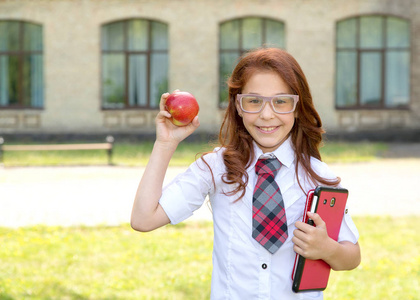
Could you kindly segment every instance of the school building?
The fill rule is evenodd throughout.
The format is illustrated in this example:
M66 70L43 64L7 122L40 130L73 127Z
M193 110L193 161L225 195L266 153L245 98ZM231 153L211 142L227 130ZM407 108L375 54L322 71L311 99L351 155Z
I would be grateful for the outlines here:
M267 46L284 48L297 59L308 79L316 107L322 118L324 127L332 136L350 138L355 136L372 138L420 140L420 0L136 0L0 0L0 135L12 136L73 135L104 136L108 134L133 136L152 135L160 97L163 92L179 89L195 94L200 106L200 126L198 133L218 133L226 102L226 79L240 54L257 47Z

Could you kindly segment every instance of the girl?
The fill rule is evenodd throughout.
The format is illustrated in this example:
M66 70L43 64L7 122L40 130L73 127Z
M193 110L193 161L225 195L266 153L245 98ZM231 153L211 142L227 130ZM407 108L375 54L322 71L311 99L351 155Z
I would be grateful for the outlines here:
M234 70L229 80L229 102L219 136L221 147L204 155L162 190L162 185L169 162L178 144L199 127L198 116L187 127L175 127L169 120L170 114L163 109L168 93L162 95L159 114L156 119L157 135L150 159L138 188L133 207L131 224L134 229L140 231L150 231L169 223L176 224L191 216L203 203L208 194L213 211L214 229L213 266L211 290L211 299L322 299L322 292L293 293L291 276L296 252L310 259L323 259L335 270L351 270L360 264L360 251L358 243L358 232L348 213L344 216L338 242L329 238L325 224L317 214L309 215L315 222L316 227L301 223L307 192L318 184L338 186L340 181L322 161L318 150L323 134L320 118L314 107L306 79L299 65L291 55L281 49L258 49L243 56ZM254 189L258 179L256 163L261 156L276 159L282 164L275 178L282 198L278 207L284 211L281 226L282 240L274 250L265 248L254 235L253 218Z

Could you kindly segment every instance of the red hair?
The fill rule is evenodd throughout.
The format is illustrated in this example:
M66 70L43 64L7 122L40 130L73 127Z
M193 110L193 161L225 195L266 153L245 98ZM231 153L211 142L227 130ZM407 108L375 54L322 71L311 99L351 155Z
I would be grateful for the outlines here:
M313 104L311 93L305 75L296 60L285 51L277 48L264 48L255 50L246 54L242 57L228 80L229 94L229 102L219 134L219 142L225 149L223 157L227 172L223 176L222 181L228 184L238 184L231 194L241 193L239 199L243 197L248 180L248 175L246 171L254 156L253 139L246 129L241 118L238 113L235 102L237 94L240 94L248 79L257 71L269 71L276 72L288 85L293 93L299 95L299 100L295 109L296 119L290 134L296 157L296 176L301 189L306 193L303 189L298 177L298 169L300 165L314 184L337 185L341 179L328 180L315 173L311 166L310 158L313 157L321 160L319 149L324 131L320 117Z

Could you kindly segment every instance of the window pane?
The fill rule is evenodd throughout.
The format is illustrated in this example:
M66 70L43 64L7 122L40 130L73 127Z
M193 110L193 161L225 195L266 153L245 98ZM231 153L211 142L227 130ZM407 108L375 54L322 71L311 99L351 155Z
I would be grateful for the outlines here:
M240 45L239 44L239 20L233 20L235 21L231 21L223 23L220 27L220 45L221 49L235 49L233 50L239 49Z
M243 19L242 26L243 49L250 49L257 48L262 46L262 19L260 18L245 18L247 19Z
M360 97L361 105L379 105L381 100L381 90L382 68L382 58L380 53L374 52L367 52L361 53L360 80Z
M236 62L240 55L239 52L231 52L229 53L221 53L220 58L220 75L219 73L220 79L220 103L227 103L228 101L228 90L226 82L228 78L231 74L235 65Z
M140 20L132 20L128 22L128 50L133 51L146 51L148 48L148 41L149 23L148 21Z
M388 51L386 55L386 62L387 70L386 74L385 99L385 104L389 107L402 105L406 105L409 103L410 95L410 55L408 51Z
M28 23L24 23L24 42L23 49L29 51L42 51L42 27L39 25Z
M8 101L8 90L6 89L8 77L8 66L7 62L8 56L4 56L0 55L0 106L4 106L7 105ZM0 25L1 27L1 22Z
M336 96L336 102L338 107L346 107L353 106L357 104L357 55L355 51L338 51L337 54Z
M104 107L108 107L115 108L124 106L125 76L125 58L123 54L103 54L102 59L102 64L103 68L102 73L102 81L103 95Z
M1 66L0 71L0 87L1 85L0 94L0 101L1 105L19 105L18 96L18 83L19 75L18 77L19 63L19 56L0 56L0 62Z
M16 51L20 50L19 41L19 22L15 21L4 21L0 22L0 51Z
M371 16L367 17L360 17L360 48L381 48L384 46L383 39L383 22L384 18L379 16Z
M387 17L387 47L410 47L410 33L409 22L403 19L392 17Z
M112 24L104 25L102 28L102 50L124 50L124 22L117 22Z
M165 53L157 53L151 55L151 65L150 92L151 90L150 97L150 106L155 108L159 107L160 98L163 93L168 92L168 82L167 78L168 68L168 55Z
M5 106L9 104L9 56L1 55L0 56L0 106Z
M155 50L167 50L168 48L168 26L165 24L158 22L153 22L151 23L152 29L152 49Z
M356 41L357 33L357 18L351 18L351 19L340 21L337 26L337 47L340 48L355 48L357 45Z
M276 21L272 20L266 20L266 39L265 44L268 46L283 48L285 48L284 26L285 25L281 22Z
M147 106L147 55L130 55L129 60L129 77L128 98L129 106Z
M7 23L4 21L0 21L0 52L2 51L6 51L7 49L8 42L8 38Z
M42 55L28 55L24 57L23 72L23 105L27 106L38 107L42 107L43 103L43 59Z

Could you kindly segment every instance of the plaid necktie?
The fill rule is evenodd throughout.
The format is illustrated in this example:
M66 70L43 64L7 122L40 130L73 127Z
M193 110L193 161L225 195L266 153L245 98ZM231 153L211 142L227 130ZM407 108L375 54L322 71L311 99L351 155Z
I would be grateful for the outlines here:
M283 199L280 189L274 179L282 164L275 158L259 159L256 164L255 168L258 179L254 190L253 201L253 229L252 236L271 253L275 253L286 240L288 236L287 229L287 223Z

